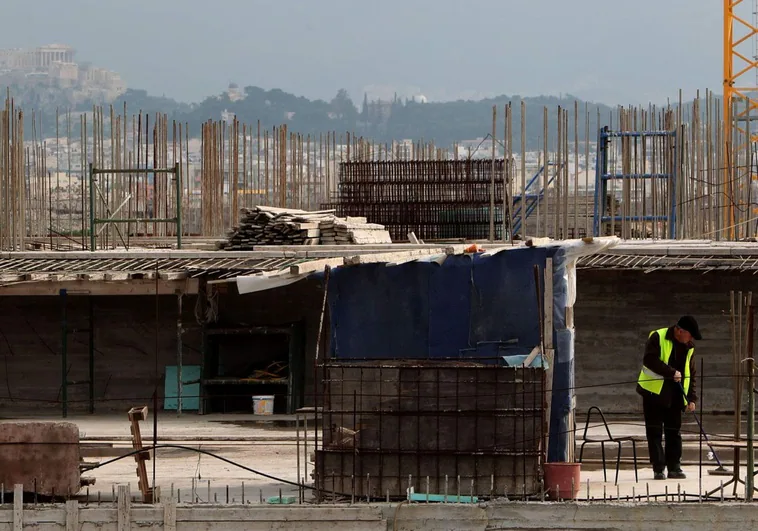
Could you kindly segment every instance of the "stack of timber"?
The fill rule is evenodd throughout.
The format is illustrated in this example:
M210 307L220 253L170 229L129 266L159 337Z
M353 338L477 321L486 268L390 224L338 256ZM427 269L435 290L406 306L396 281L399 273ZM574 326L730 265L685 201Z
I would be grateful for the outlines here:
M366 217L351 217L343 218L333 217L329 220L321 221L319 224L321 244L325 245L354 244L375 244L392 243L390 235L383 225L368 223Z
M228 231L227 241L219 243L219 248L227 250L252 250L254 246L267 245L299 245L392 243L389 232L381 225L367 223L366 218L337 218L334 214L334 210L326 210L313 212L291 209L285 209L263 206L257 206L250 209L241 209L240 226Z

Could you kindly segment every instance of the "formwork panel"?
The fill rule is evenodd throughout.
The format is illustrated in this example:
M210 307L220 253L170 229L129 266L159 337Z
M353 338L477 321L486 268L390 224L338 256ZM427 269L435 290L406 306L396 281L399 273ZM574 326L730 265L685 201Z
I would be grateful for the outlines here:
M470 361L331 362L321 368L325 391L322 415L322 448L317 451L317 484L322 490L352 495L404 496L409 483L419 492L425 491L427 478L433 493L443 493L446 475L449 489L457 489L459 480L466 493L472 489L480 496L506 492L533 493L538 489L544 427L544 369L518 368Z

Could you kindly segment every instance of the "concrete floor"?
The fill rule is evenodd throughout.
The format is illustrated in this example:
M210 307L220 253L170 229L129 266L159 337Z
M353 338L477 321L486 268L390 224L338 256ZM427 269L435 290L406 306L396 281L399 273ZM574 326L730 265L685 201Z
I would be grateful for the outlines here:
M297 432L290 417L271 417L262 423L250 415L206 415L185 414L180 419L174 414L159 414L158 432L159 444L173 444L204 450L285 481L310 483L311 462L305 471L306 450L302 432L300 439L300 471L298 475ZM155 477L164 497L169 494L183 502L227 502L240 503L244 497L245 503L258 503L263 498L284 495L297 495L298 488L275 479L263 477L207 455L180 448L158 449L155 464ZM707 449L704 444L702 479L697 465L684 466L687 480L652 481L652 470L647 463L646 443L639 442L639 482L635 483L631 465L623 465L618 486L614 484L615 452L609 448L607 457L609 465L607 483L599 465L587 463L582 468L581 485L577 485L578 497L597 499L668 494L675 501L678 492L693 496L718 488L721 482L726 483L731 477L708 476L707 470L715 468L715 463L706 460ZM129 421L123 416L83 416L66 419L79 425L81 439L86 443L108 442L119 448L131 448ZM110 500L117 484L130 484L132 493L139 499L134 459L127 457L83 474L96 479L96 484L89 488L89 500ZM644 427L639 419L611 419L611 430L614 436L629 435L644 437ZM699 444L697 440L697 425L691 420L685 424L685 458L699 462ZM706 418L706 427L714 439L726 436L731 429L731 418ZM144 445L152 444L153 417L141 423ZM599 447L587 447L585 459L599 458ZM85 457L88 463L107 463L112 457ZM577 424L577 445L581 442L584 424L583 418ZM311 419L307 451L311 453L313 445L313 424ZM589 433L598 437L603 433L602 428L594 427ZM147 461L147 469L152 484L153 461ZM721 458L731 457L731 452L724 449L718 451ZM625 446L623 456L631 458L631 450ZM733 491L730 486L724 493L727 498L732 497ZM745 494L741 485L737 492L739 498ZM58 418L43 419L34 420L62 420Z

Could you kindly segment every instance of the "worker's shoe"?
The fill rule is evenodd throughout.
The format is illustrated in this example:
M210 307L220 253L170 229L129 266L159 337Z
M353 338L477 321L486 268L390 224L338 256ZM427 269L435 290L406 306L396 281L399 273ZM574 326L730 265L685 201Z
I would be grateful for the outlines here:
M660 472L655 472L654 475L654 480L664 480L666 479L666 475L662 471Z
M668 474L668 478L671 479L686 479L686 476L681 469L677 469L679 470L669 470Z

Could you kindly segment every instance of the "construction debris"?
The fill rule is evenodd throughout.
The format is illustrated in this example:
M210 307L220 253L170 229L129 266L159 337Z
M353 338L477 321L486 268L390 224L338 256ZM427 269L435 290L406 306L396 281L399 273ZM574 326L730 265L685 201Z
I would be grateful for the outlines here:
M310 212L301 210L257 206L251 209L242 209L240 225L227 233L228 241L219 243L219 248L227 250L251 250L258 245L334 245L392 243L389 233L382 225L368 223L366 218L359 217L339 218L334 215L334 210Z

